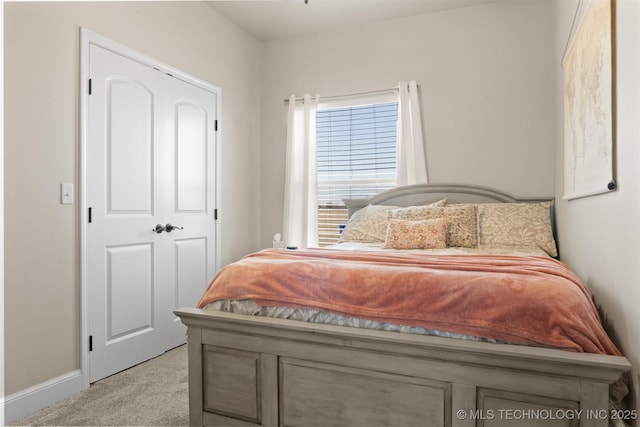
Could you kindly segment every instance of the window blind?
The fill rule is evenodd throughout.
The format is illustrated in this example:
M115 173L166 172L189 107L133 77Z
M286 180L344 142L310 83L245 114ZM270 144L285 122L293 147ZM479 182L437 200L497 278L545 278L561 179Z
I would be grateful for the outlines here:
M318 109L316 119L318 199L319 213L319 242L321 246L338 242L340 234L340 225L347 222L347 210L341 199L367 198L395 186L396 172L397 102L386 103L327 109Z

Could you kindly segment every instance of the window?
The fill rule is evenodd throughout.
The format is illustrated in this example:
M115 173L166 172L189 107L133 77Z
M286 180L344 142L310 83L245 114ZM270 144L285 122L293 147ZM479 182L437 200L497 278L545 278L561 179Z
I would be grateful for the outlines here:
M341 228L347 221L347 209L342 199L366 198L396 186L396 144L398 103L394 101L363 105L326 108L319 107L316 116L317 160L318 188L318 242L321 247L339 242Z

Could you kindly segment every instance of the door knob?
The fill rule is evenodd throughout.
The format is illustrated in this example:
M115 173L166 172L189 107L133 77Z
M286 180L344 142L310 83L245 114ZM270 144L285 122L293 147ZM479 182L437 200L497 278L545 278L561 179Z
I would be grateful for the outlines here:
M171 232L175 229L181 230L184 228L182 227L173 225L169 223L168 222L164 228L165 229L167 233Z
M151 230L159 234L166 230L165 228L166 227L161 224L157 224L154 229ZM168 229L167 231L169 231Z

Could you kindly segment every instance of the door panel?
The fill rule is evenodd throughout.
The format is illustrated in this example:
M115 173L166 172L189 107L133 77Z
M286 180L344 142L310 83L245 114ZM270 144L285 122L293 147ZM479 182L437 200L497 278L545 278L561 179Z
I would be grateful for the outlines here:
M153 175L153 125L154 102L152 90L133 80L116 79L107 78L106 85L107 121L106 125L107 163L107 186L108 214L126 213L124 214L137 213L150 214L152 207Z
M193 307L199 300L203 292L202 286L189 286L189 284L198 284L202 285L207 283L209 273L207 248L209 239L205 238L196 238L194 239L175 240L175 258L174 258L176 274L176 296L174 309L182 307Z
M115 340L125 339L134 334L151 331L154 326L154 292L153 269L153 247L149 244L141 244L107 248L107 264L107 346Z
M176 123L176 137L175 141L176 159L175 167L176 181L176 192L177 196L176 207L176 212L194 212L205 213L207 201L207 149L208 145L207 118L207 112L196 105L187 103L178 103L176 107L175 117Z

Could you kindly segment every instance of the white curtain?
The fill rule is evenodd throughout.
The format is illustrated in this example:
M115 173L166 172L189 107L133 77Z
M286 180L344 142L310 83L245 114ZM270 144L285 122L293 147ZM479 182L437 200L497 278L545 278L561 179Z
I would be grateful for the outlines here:
M403 81L398 83L398 100L397 157L397 177L396 182L397 186L424 183L428 182L427 176L426 161L422 129L420 106L418 95L418 89L416 81L405 82Z
M283 227L284 241L289 246L295 246L302 248L317 246L317 177L316 154L316 114L319 97L306 94L301 103L292 95L289 100L286 158L284 210L284 222Z

